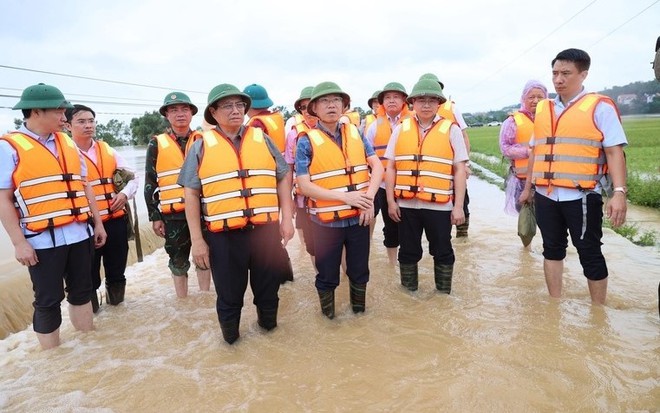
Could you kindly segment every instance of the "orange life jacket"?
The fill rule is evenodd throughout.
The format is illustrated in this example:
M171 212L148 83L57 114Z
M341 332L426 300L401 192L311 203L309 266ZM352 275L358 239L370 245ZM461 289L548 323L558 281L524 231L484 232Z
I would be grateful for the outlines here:
M454 113L454 102L449 100L446 101L446 102L440 105L437 114L441 116L443 118L451 121L452 122L457 123L457 121L456 117Z
M417 121L413 119L407 119L402 122L400 131L395 148L396 179L395 184L395 197L406 199L416 198L426 201L441 203L447 203L453 199L453 165L454 151L450 142L450 130L453 122L442 119L432 126L423 139Z
M156 164L157 182L158 186L157 190L159 199L158 208L162 214L169 214L184 211L184 189L177 182L181 168L183 164L185 156L194 142L202 136L199 132L193 131L188 139L184 153L179 146L175 137L168 134L161 134L156 137L158 146L158 153Z
M84 183L81 176L82 168L79 152L73 140L64 133L55 133L55 142L57 149L57 157L44 146L33 138L15 131L0 138L7 141L17 152L18 163L12 176L15 189L14 196L20 224L25 226L30 231L37 232L66 225L75 221L85 222L91 217L89 205L84 189Z
M276 175L276 163L267 146L263 131L259 128L247 127L238 152L230 140L215 130L206 131L203 136L204 150L199 169L199 177L202 184L201 197L203 217L210 231L219 232L242 228L249 224L256 225L279 221L279 210Z
M534 121L527 114L517 111L511 114L516 125L516 130L515 143L529 147L528 146L531 137L534 131ZM528 170L529 158L513 159L514 171L517 177L521 179L526 179Z
M364 144L357 128L352 124L342 124L341 129L342 143L341 148L330 136L318 129L313 129L308 132L312 150L312 159L309 167L310 181L326 189L343 192L356 191L366 191L369 185L369 175ZM320 221L326 223L358 216L360 214L360 210L342 202L309 198L308 203L310 214L317 216Z
M381 105L377 110L376 121L377 127L376 134L374 138L374 149L385 169L388 161L384 155L392 132L392 128L385 110L384 106ZM401 112L399 115L399 124L405 119L411 117L411 113L406 104L404 104Z
M285 152L285 142L286 138L285 133L285 124L283 116L280 112L275 112L271 113L257 114L248 121L247 126L254 126L255 121L258 120L264 124L266 128L264 132L272 139L281 153Z
M595 124L594 116L595 108L600 101L610 104L616 109L614 102L607 96L589 93L583 96L566 108L558 118L555 118L554 101L548 99L540 101L537 107L534 126L535 145L534 152L533 180L536 185L547 186L550 193L553 186L582 189L594 189L597 183L607 173L607 163L602 145L603 135Z
M365 122L364 133L366 134L369 129L369 128L373 122L377 119L375 114L372 113L365 116Z
M296 130L297 135L296 139L296 143L293 145L292 154L294 161L296 157L297 143L300 136L308 134L311 129L304 120L294 125L294 129ZM302 193L298 183L295 174L294 170L293 182L293 186L296 195L302 195ZM295 166L295 161L294 164Z
M359 127L360 123L360 116L359 112L355 111L351 111L344 113L349 119L351 124L356 125L354 126Z
M121 217L125 215L125 209L117 210L113 212L110 211L110 204L115 192L113 177L114 171L117 169L116 160L114 156L114 151L106 142L100 141L96 141L95 149L97 162L95 163L83 152L87 167L88 175L88 183L92 188L102 221L105 222L110 219Z

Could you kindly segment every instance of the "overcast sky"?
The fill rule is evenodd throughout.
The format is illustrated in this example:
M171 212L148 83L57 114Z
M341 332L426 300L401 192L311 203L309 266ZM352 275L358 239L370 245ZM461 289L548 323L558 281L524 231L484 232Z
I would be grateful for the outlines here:
M11 128L20 111L9 110L17 101L23 88L41 82L58 86L72 103L86 103L98 112L98 120L104 123L113 118L129 123L131 118L158 109L169 90L184 90L203 113L209 91L219 83L232 83L241 89L254 82L265 86L276 105L291 106L303 87L329 80L335 82L352 97L352 104L366 109L369 96L390 81L399 81L409 91L422 73L433 72L445 83L445 91L463 113L498 109L518 102L522 87L529 78L543 81L552 91L550 61L561 50L572 47L584 49L592 56L592 67L584 85L593 92L607 87L654 79L651 67L656 39L660 34L660 0L565 0L543 1L482 0L442 1L266 1L140 0L82 1L72 0L50 1L2 0L0 27L0 132ZM142 87L34 72L34 70L149 86ZM193 121L193 127L202 123L199 114Z

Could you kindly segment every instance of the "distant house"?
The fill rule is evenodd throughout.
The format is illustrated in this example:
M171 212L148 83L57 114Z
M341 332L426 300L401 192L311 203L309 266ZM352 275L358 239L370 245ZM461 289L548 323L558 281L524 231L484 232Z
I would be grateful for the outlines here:
M638 98L636 94L623 94L618 96L617 97L617 104L622 105L629 105Z
M660 93L650 94L645 93L644 95L646 100L646 103L652 103L655 99L659 99L660 101Z

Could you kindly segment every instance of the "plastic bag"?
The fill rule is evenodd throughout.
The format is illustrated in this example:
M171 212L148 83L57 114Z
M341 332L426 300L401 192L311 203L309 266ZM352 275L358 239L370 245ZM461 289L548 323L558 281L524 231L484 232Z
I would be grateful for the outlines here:
M523 244L526 248L529 245L536 234L537 227L536 222L534 205L530 203L525 203L521 208L518 218L518 236L520 237Z

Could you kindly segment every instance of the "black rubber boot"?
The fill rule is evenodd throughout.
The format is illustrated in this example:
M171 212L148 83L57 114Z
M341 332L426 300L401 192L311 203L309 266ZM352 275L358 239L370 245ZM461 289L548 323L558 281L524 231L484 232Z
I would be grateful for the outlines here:
M92 310L94 314L98 313L98 312L100 308L100 304L98 298L98 294L96 290L94 290L91 297Z
M457 238L462 237L466 237L468 236L469 222L469 215L465 217L465 221L463 224L459 225L456 226L456 236Z
M318 293L320 301L321 309L323 314L330 319L333 319L335 314L335 294L334 290L326 291L322 291L318 290Z
M271 309L261 309L257 308L258 321L258 325L265 330L269 331L277 327L277 314L278 310L277 308Z
M406 264L400 263L400 267L401 285L410 291L416 291L418 288L418 264Z
M439 264L434 264L434 275L435 277L436 289L442 293L449 294L451 293L451 288L453 273L453 265Z
M108 304L113 305L117 305L124 301L126 282L121 282L123 283L106 284L106 300Z
M356 284L350 281L350 300L353 312L356 313L365 312L366 306L366 288L367 284Z
M222 322L220 322L221 329L222 333L224 339L227 343L232 344L240 337L239 331L240 319L235 319L237 320L233 320Z

